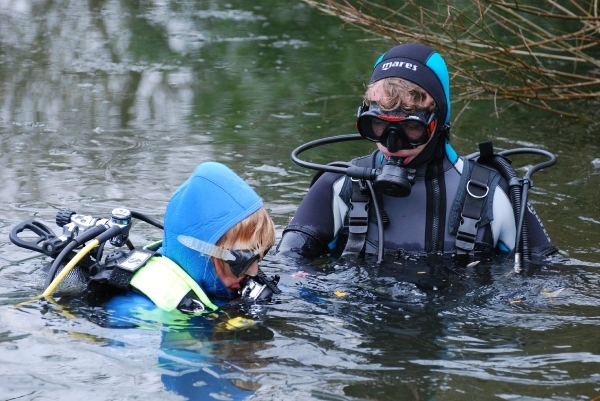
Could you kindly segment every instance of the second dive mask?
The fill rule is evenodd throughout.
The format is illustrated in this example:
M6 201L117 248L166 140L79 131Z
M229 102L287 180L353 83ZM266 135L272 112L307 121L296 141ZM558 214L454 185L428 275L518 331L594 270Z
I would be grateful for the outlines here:
M254 262L259 262L262 258L260 254L253 250L246 249L238 250L221 248L217 246L200 240L195 238L183 235L178 235L178 241L187 247L203 254L215 257L224 261L229 265L233 274L237 277L247 274L249 269ZM268 253L269 249L267 249L262 253L264 254Z
M369 105L364 104L359 107L357 115L357 128L361 136L371 141L380 143L393 153L403 149L413 149L428 142L436 127L436 111L420 110L414 113L406 113L400 110L385 111L375 102L370 102Z

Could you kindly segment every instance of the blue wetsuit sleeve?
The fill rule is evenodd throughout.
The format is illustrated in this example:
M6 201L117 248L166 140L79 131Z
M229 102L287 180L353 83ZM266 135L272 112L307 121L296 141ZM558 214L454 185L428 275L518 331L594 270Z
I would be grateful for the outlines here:
M313 259L328 252L330 243L335 239L335 227L333 213L333 199L334 195L333 184L339 179L341 175L330 173L325 173L313 184L301 202L295 214L284 231L280 242L277 248L277 253L285 256L300 257Z

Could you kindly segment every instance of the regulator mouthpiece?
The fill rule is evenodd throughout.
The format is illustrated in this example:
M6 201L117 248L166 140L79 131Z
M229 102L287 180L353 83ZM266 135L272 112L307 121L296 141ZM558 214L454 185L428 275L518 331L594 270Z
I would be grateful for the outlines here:
M373 184L373 188L378 192L393 197L406 197L410 195L415 179L416 170L401 167L405 158L390 157L376 177Z

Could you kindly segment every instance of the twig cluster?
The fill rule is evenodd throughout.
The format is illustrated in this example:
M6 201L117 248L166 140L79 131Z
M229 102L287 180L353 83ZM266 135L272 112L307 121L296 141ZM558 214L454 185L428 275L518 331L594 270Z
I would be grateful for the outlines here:
M377 37L389 39L395 43L419 42L438 50L444 57L450 69L454 100L509 100L568 116L584 118L580 113L568 111L573 100L594 99L600 98L600 60L594 56L600 55L600 17L598 13L598 0L538 0L535 7L527 4L534 1L518 0L471 0L436 2L427 2L430 6L419 5L416 0L405 0L401 7L394 8L369 1L329 0L303 0L326 13L339 17L345 22Z

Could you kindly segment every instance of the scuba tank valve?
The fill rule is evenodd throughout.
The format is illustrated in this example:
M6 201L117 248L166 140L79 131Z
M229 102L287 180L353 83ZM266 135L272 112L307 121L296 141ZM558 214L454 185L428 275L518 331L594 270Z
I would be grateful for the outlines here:
M116 247L120 247L124 245L128 240L132 222L132 213L128 209L120 208L116 208L111 211L111 217L107 224L110 226L117 226L121 228L120 233L116 236L110 239L111 244Z

